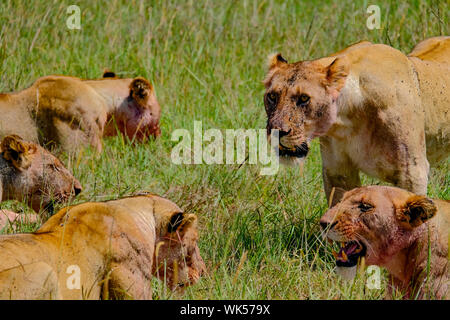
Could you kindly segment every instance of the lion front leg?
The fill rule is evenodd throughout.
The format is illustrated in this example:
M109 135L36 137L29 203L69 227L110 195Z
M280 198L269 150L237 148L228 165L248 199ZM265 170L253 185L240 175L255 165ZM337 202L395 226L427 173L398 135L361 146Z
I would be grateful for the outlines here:
M66 152L71 155L76 154L82 149L90 145L99 153L101 152L102 148L102 141L101 137L102 133L97 126L95 122L94 123L79 125L75 126L68 123L59 119L55 119L54 123L57 133L57 137L56 139L62 150Z
M419 195L427 195L428 176L430 167L426 156L425 137L423 130L412 128L408 128L407 124L399 125L397 130L388 134L392 137L389 144L379 146L374 154L378 154L376 172L375 176L380 179L389 182L398 187L409 191ZM392 123L388 124L385 131L396 126ZM381 140L383 138L379 136L375 139Z
M105 277L102 290L102 299L122 299L145 300L152 300L151 280L144 275L140 270L133 270L126 266L119 264L111 264L111 272Z
M416 157L413 155L408 158L403 159L402 163L404 163L407 165L402 166L399 172L397 181L390 181L396 185L396 186L412 192L419 195L427 195L427 189L429 169L429 164L425 156L421 157Z
M332 207L342 199L344 193L354 188L361 186L361 183L359 175L359 170L344 153L334 150L333 146L328 138L321 138L322 170L323 181L326 195L329 206Z

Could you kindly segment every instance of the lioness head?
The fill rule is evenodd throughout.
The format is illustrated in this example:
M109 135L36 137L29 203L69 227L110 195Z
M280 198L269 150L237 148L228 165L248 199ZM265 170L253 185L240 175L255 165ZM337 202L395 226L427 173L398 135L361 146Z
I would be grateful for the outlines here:
M175 212L160 218L160 222L159 235L156 242L156 246L154 264L154 273L159 279L163 281L173 290L182 288L196 283L202 274L206 271L206 267L201 256L197 243L198 239L197 227L197 217L193 214L187 214L180 212Z
M1 157L5 166L7 166L2 174L2 182L4 199L14 199L27 202L37 213L41 207L52 211L53 202L63 202L69 199L73 195L79 194L82 190L81 184L64 166L60 161L49 152L36 144L24 141L19 137L15 135L5 136L1 143Z
M306 156L309 150L309 143L314 138L326 134L336 120L337 116L337 106L336 101L340 91L344 84L347 73L339 63L338 58L333 57L320 59L312 61L302 61L294 63L289 63L279 54L269 57L269 70L264 82L266 90L264 98L264 102L267 115L267 132L269 136L273 130L279 130L279 146L273 146L279 149L280 158L288 163L294 163Z
M364 257L367 265L374 265L385 266L403 249L411 245L415 234L423 223L427 221L435 215L437 209L432 200L423 196L419 196L399 188L380 186L370 186L357 188L345 193L343 199L337 204L326 212L320 220L320 224L327 238L342 243L339 252L334 252L337 266L351 268L356 266L359 258Z
M117 125L119 131L128 136L129 140L135 140L142 141L151 136L158 137L161 133L159 124L161 109L156 97L154 89L149 81L142 77L137 77L132 80L129 86L129 95L121 104L114 114L115 122L110 128L105 128L105 132L115 132L115 125ZM112 72L105 77L108 78L117 78Z

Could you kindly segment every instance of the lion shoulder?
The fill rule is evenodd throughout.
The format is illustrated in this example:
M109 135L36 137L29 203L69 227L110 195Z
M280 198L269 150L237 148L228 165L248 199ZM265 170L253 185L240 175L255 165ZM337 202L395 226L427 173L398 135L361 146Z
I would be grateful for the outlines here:
M331 57L334 56L338 56L342 55L347 54L351 51L356 49L366 47L372 45L373 45L373 43L369 41L365 40L355 43L351 44L351 45L344 49L334 53L330 55Z
M416 45L408 56L411 57L416 57L422 60L437 61L435 62L450 63L450 36L442 36L440 37L435 37L429 38L421 42Z

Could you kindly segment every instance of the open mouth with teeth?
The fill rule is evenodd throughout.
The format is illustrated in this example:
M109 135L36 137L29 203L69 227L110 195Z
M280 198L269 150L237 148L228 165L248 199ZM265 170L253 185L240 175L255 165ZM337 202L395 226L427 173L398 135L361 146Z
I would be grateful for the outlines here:
M338 252L334 251L332 253L336 260L336 265L339 267L352 267L357 265L360 258L361 257L365 256L366 252L366 248L364 244L358 241L351 241L347 242L341 242L341 246Z

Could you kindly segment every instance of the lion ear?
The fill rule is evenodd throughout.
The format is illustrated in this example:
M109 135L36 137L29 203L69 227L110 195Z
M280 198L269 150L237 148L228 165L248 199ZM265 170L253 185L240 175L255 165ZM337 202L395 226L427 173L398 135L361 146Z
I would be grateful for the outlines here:
M190 228L195 226L197 222L197 217L193 214L185 214L181 212L173 214L168 224L168 232L170 233L177 232L180 236L182 239L186 233Z
M332 87L338 91L340 91L344 85L346 79L348 75L348 72L345 64L341 63L340 59L337 58L328 66L327 71L327 79L331 87Z
M276 67L287 64L289 62L282 57L280 53L275 53L277 54L273 54L269 55L268 60L268 66L269 70L271 70Z
M117 78L117 76L114 72L107 69L106 68L103 74L102 78Z
M334 57L327 57L319 59L314 62L319 65L325 75L326 80L328 86L338 91L339 92L342 88L348 75L347 65L343 59Z
M172 215L168 224L167 230L170 234L171 233L175 232L179 228L183 221L184 217L184 213L180 212L177 212Z
M398 209L396 214L399 221L409 229L417 227L433 217L436 213L437 209L435 205L432 200L424 196L413 195Z
M1 143L1 147L2 153L4 159L9 162L17 169L22 170L27 169L31 165L31 161L30 157L33 150L29 144L22 140L19 136L15 135L10 135L3 138Z
M130 96L137 102L142 106L146 106L150 93L153 91L153 88L149 81L142 77L138 77L134 79L133 80L130 85Z
M189 230L196 227L197 223L197 217L193 214L189 214L184 217L183 222L180 226L178 231L182 239L183 238Z

